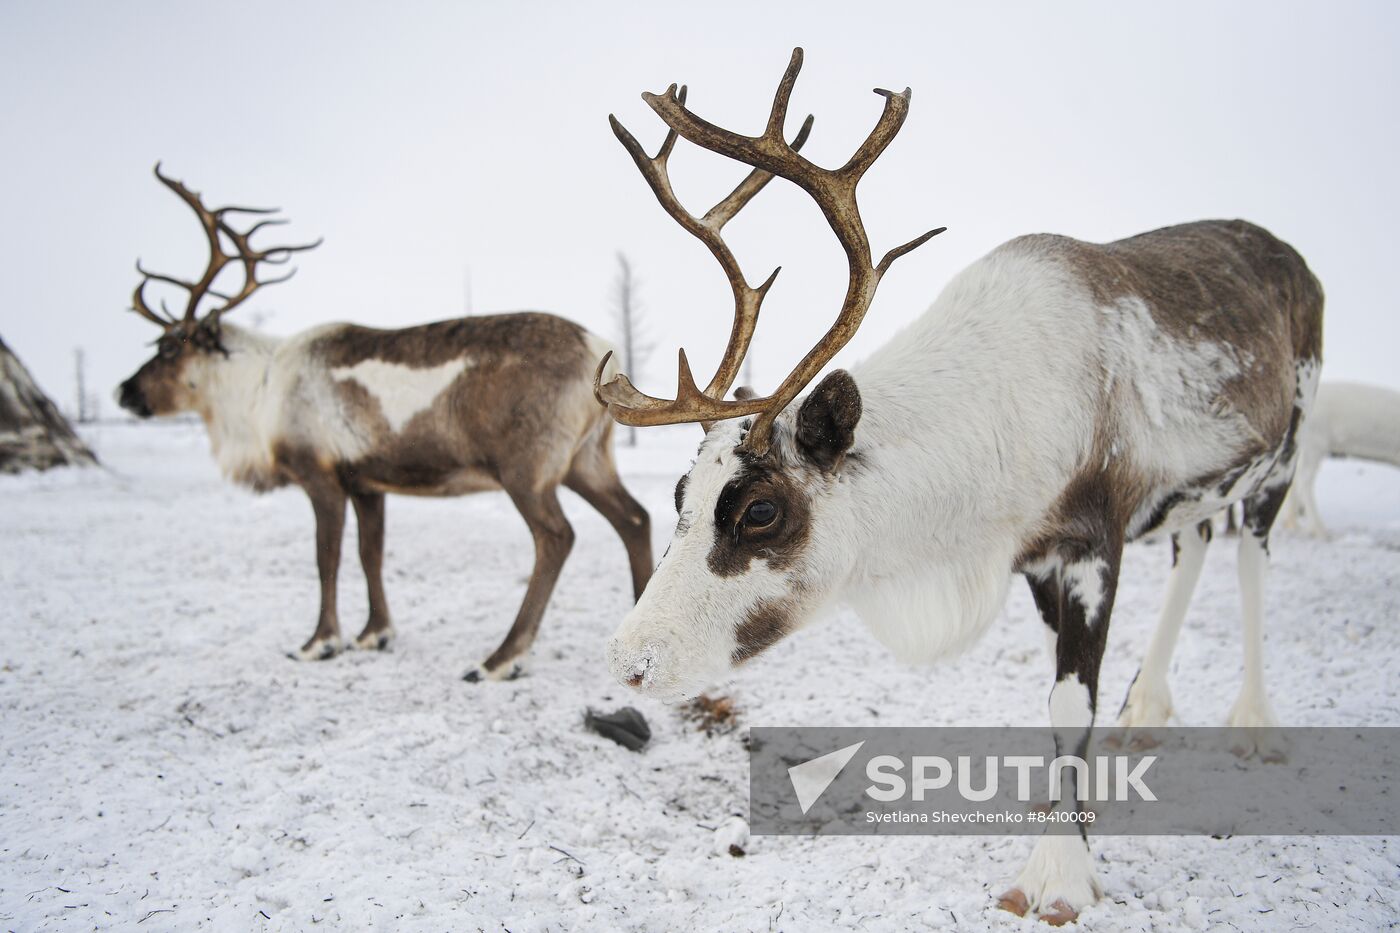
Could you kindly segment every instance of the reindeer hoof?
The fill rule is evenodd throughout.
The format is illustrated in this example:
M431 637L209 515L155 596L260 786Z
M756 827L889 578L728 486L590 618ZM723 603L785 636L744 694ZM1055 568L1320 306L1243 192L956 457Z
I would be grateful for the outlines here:
M1284 763L1287 756L1287 742L1277 726L1277 721L1267 707L1241 700L1233 708L1227 720L1227 726L1231 731L1231 751L1238 757L1245 759L1256 756L1265 763Z
M330 659L341 653L344 647L342 640L339 636L332 636L328 638L313 638L297 651L287 655L295 660L307 661L326 660Z
M1012 888L1002 894L998 899L998 907L1023 917L1029 909L1029 901L1024 892L1017 888Z
M1086 843L1079 837L1048 835L1039 838L1025 867L1009 890L999 898L999 906L1020 916L1033 913L1048 925L1059 926L1078 920L1081 909L1094 903L1101 894Z
M1141 753L1159 747L1162 742L1151 732L1145 730L1141 727L1134 728L1130 727L1124 728L1120 727L1100 741L1100 745L1104 750L1117 752L1125 750L1135 753Z
M1039 919L1052 926L1062 926L1078 919L1079 913L1063 899L1057 899L1038 913ZM1018 888L1012 888L1000 895L997 907L1023 917L1031 910L1028 896Z
M1039 914L1040 919L1052 926L1062 926L1078 919L1079 913L1062 899L1055 901Z
M523 675L523 666L518 662L513 662L502 665L493 672L484 666L479 666L466 672L462 679L470 683L478 683L488 681L512 681Z
M363 632L354 640L355 649L369 651L384 651L389 649L396 637L396 631L391 625L380 630Z
M1262 762L1268 764L1281 764L1287 762L1287 744L1274 727L1251 727L1237 729L1230 751L1238 758L1245 759L1256 757Z

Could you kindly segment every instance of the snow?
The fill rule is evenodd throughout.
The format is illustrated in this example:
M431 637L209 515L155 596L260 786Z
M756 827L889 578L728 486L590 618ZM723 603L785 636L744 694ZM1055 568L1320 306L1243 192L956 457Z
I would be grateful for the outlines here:
M258 497L220 481L197 425L108 424L86 432L105 467L0 480L0 718L0 921L6 928L277 929L631 930L1042 929L991 906L1030 852L1029 839L976 837L799 838L748 836L744 725L1042 724L1053 673L1027 592L1017 585L999 623L969 654L933 669L901 668L846 614L790 637L719 690L735 696L742 728L706 737L676 711L629 695L606 677L603 644L630 602L624 551L604 521L570 494L565 505L578 533L526 677L510 683L465 684L459 676L496 646L518 605L533 552L524 526L502 495L390 502L385 579L400 638L393 651L301 664L284 656L313 629L317 595L310 507L295 489ZM1275 709L1291 725L1400 725L1400 471L1331 461L1317 484L1330 543L1278 534L1269 591L1267 666ZM1381 929L1400 918L1396 840L1387 838L1181 838L1097 839L1093 853L1107 896L1081 918L1090 929ZM1233 542L1213 544L1170 678L1182 723L1221 724L1235 696L1241 669ZM1152 629L1170 561L1163 543L1129 547L1102 678L1104 710L1116 711ZM673 486L695 446L695 428L642 432L647 448L619 450L627 483L653 514L658 555L670 534ZM583 712L637 705L655 731L649 748L634 754L582 729ZM367 610L350 540L341 581L342 624L352 636Z

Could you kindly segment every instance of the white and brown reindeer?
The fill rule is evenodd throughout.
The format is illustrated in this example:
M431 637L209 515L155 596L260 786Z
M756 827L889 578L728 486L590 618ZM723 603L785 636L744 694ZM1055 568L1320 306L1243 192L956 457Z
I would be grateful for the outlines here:
M712 249L734 286L736 324L718 374L701 392L682 354L677 398L657 399L599 368L598 393L618 422L641 425L697 421L708 429L693 466L676 488L678 521L673 539L644 593L608 645L609 665L619 681L660 699L692 695L799 628L834 601L849 603L897 658L925 663L968 647L999 614L1014 575L1025 576L1051 638L1056 672L1048 710L1055 733L1084 748L1098 710L1098 680L1124 543L1154 530L1172 534L1175 563L1158 629L1120 715L1127 725L1162 725L1172 710L1166 679L1169 658L1205 553L1210 517L1235 500L1245 503L1239 567L1243 597L1244 679L1228 723L1259 728L1275 723L1263 682L1263 590L1269 532L1294 470L1294 437L1312 401L1320 355L1322 293L1298 252L1246 221L1200 221L1100 245L1052 235L1024 236L1003 244L956 276L921 318L851 371L834 370L803 398L800 393L854 333L890 264L937 230L891 251L876 265L857 207L856 184L902 126L911 95L880 90L885 107L873 131L844 167L820 168L783 141L788 102L802 60L795 50L762 134L752 138L717 127L687 110L682 89L642 96L670 129L659 155L650 158L615 119L612 126L666 210ZM720 237L729 202L696 219L674 199L666 162L677 137L798 185L817 202L849 260L849 285L835 324L771 396L726 399L771 280L751 289ZM1085 839L1045 835L1000 905L1057 923L1071 920L1100 893Z
M575 491L608 520L626 545L635 595L641 593L653 569L648 513L624 490L611 453L612 424L593 399L593 366L608 344L572 322L542 312L476 316L392 330L331 323L280 340L229 324L223 317L266 283L257 278L259 264L284 262L305 246L254 248L249 239L272 218L239 232L229 221L233 213L271 213L232 207L210 210L184 184L163 175L156 165L156 176L195 211L208 242L210 262L197 282L144 271L132 297L134 310L163 329L156 355L119 388L119 403L141 417L195 411L202 417L224 476L260 491L293 483L306 491L314 510L321 598L317 628L295 656L305 659L329 658L343 649L335 595L347 498L356 512L361 560L368 584L369 617L354 645L363 649L384 649L395 634L382 583L385 493L451 497L486 490L505 490L534 536L536 560L519 612L502 644L466 680L512 678L531 643L575 536L556 496L560 485ZM189 292L182 316L151 310L144 291L151 281L175 285ZM233 294L213 291L214 280L230 263L243 266L243 286ZM207 295L219 301L201 317L198 306Z

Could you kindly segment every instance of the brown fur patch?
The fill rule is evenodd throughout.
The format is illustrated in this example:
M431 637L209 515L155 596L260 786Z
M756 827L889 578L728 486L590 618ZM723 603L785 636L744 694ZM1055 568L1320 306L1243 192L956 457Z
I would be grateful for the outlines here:
M1258 226L1239 220L1212 220L1179 225L1104 244L1089 243L1062 236L1040 234L1018 238L1006 246L1062 262L1088 287L1096 304L1104 308L1126 298L1140 298L1161 330L1181 341L1221 343L1230 346L1240 357L1241 371L1220 388L1223 401L1249 421L1268 442L1281 439L1288 426L1294 395L1296 361L1321 358L1322 290L1303 258L1290 246Z
M148 361L121 386L121 401L123 406L143 417L170 415L194 409L194 402L187 387L186 369L195 359L198 354L206 352L186 343L175 343L175 350L169 354L159 353ZM167 334L162 343L178 339Z
M776 445L760 458L749 458L738 475L721 492L715 508L715 538L707 559L710 570L721 578L745 573L754 559L765 559L771 569L782 571L794 565L806 548L810 532L810 508L806 491L801 488L796 474L779 462ZM778 516L769 526L756 528L743 525L742 519L749 505L760 500L772 501L778 508Z
M547 313L522 312L510 314L472 316L389 330L347 324L329 334L315 346L318 355L328 367L350 366L371 358L389 363L429 368L454 360L469 352L506 364L524 361L543 375L562 371L573 376L573 364L587 348L585 331L574 323ZM590 380L598 361L589 359L588 373Z
M732 663L737 666L753 658L783 638L794 629L792 608L788 603L762 601L749 612L736 631L736 647L731 658Z
M576 324L546 313L526 313L461 318L397 330L380 330L348 324L325 332L310 347L311 356L330 370L370 360L426 369L466 357L470 364L427 409L417 413L395 433L385 421L374 398L352 379L336 380L336 390L354 422L373 440L358 460L337 466L349 489L431 496L456 495L523 484L534 487L562 482L576 444L607 417L588 392L573 389L590 383L596 363L585 331ZM577 404L560 405L561 398Z
M1109 469L1099 467L1103 462L1102 456L1096 455L1088 460L1095 467L1084 469L1071 480L1059 497L1036 535L1024 544L1013 566L1018 572L1036 562L1052 557L1067 561L1092 551L1103 541L1115 538L1122 540L1130 518L1146 492L1142 478L1113 462Z
M861 398L855 382L846 370L836 370L829 374L805 399L798 412L795 439L798 447L809 460L822 469L828 471L836 469L854 442L854 433L863 409Z

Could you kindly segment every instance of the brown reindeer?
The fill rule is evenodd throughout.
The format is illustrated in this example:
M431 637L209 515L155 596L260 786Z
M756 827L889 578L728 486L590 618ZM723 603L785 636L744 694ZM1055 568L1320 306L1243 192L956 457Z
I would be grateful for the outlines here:
M249 242L258 229L281 221L265 217L243 232L230 225L230 214L268 214L272 211L235 207L210 210L185 185L160 173L155 175L196 213L208 242L210 262L199 280L189 281L145 271L132 297L133 310L162 328L156 355L120 387L119 404L141 417L195 411L202 417L224 476L260 491L290 484L301 486L314 507L322 603L315 632L294 656L304 659L328 659L343 649L335 597L347 499L353 505L359 529L359 550L368 585L369 619L354 644L361 649L384 649L395 635L382 583L385 493L449 497L488 490L505 490L530 529L536 548L535 566L514 623L501 645L465 680L514 678L530 645L575 536L556 496L560 484L576 492L613 525L628 553L635 597L641 593L653 569L648 513L623 488L612 457L611 421L593 398L594 363L609 347L576 324L542 312L479 316L390 330L331 323L280 340L227 324L221 318L264 285L291 277L258 280L259 265L285 263L295 253L320 243L255 249ZM146 302L145 287L152 281L177 286L189 293L182 316L153 311ZM221 271L234 262L243 266L243 286L224 294L211 288ZM200 303L210 295L221 302L200 316Z

